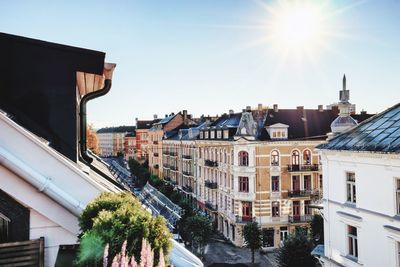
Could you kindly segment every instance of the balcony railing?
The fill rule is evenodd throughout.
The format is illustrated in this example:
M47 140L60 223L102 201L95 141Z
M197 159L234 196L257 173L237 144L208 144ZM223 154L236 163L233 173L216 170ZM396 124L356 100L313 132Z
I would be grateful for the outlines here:
M218 209L218 205L212 203L208 201L205 202L205 207L210 210L215 211L219 210Z
M310 164L306 165L288 165L288 171L291 172L298 172L315 171L319 171L319 164Z
M176 171L178 170L178 167L176 166L170 166L170 169Z
M182 171L183 175L188 176L193 176L193 173L189 171L183 171L183 173Z
M169 155L172 156L177 156L177 152L171 152L173 151L169 152Z
M236 223L246 223L256 221L255 219L256 219L255 217L247 216L238 216L237 214L236 219Z
M218 167L218 162L210 160L206 160L204 161L205 165L205 166L212 167Z
M163 155L169 156L167 155L169 155L169 152L167 151L163 151Z
M288 194L289 197L308 197L314 195L319 195L319 190L291 190L293 191L289 191Z
M313 216L311 215L295 215L293 216L289 215L288 218L289 223L303 223L310 222L312 220Z
M205 182L205 186L211 189L217 189L218 185L216 182L214 182L206 180Z
M167 164L163 164L163 168L168 169L171 167Z
M167 181L171 181L171 178L166 176L165 178L164 176L164 180Z
M158 157L159 155L159 153L154 153L154 157Z
M190 155L183 155L182 158L184 159L191 160L192 158L192 156Z
M186 192L190 193L193 192L193 188L191 186L187 185L185 186L183 186L182 189Z

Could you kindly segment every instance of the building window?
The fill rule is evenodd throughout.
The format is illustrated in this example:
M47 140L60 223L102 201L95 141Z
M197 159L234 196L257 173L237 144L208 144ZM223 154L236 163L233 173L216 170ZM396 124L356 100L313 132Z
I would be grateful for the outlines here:
M213 139L215 138L215 132L216 131L212 130L210 132L210 138Z
M306 200L305 202L304 200L304 214L307 215L311 215L311 210L310 206L311 202L310 200Z
M271 179L271 188L272 192L279 192L279 176L272 176Z
M229 137L229 130L224 130L223 133L223 137L224 139L228 139Z
M357 232L357 228L349 225L347 227L348 249L348 255L354 257L354 258L358 258L358 247Z
M9 241L9 231L10 219L5 216L1 213L0 214L0 243L4 243Z
M311 191L312 186L311 185L311 175L305 175L303 180L304 184L304 190L309 191Z
M249 165L248 158L248 153L245 151L240 151L239 154L239 166L247 166Z
M221 139L222 135L221 130L218 130L217 133L217 138L220 139Z
M242 217L249 218L250 218L252 217L252 213L251 208L252 210L252 206L251 202L242 202Z
M299 151L295 150L292 152L292 165L297 165L298 167L299 163Z
M275 150L271 152L271 166L279 166L279 152Z
M283 243L285 241L288 236L288 230L287 226L283 227L280 227L280 239Z
M396 211L399 216L400 212L400 179L398 179L400 178L396 179L396 205L397 211Z
M201 139L205 138L203 137L204 135L203 131L200 131L200 139Z
M280 216L279 203L278 201L274 201L273 203L272 201L272 217L278 217Z
M275 232L273 228L271 228L265 229L265 227L262 231L262 246L265 247L274 247L274 232Z
M209 132L207 131L204 132L205 136L204 139L208 139L209 137Z
M248 177L243 177L239 176L239 192L249 192L249 181Z
M311 163L311 151L309 150L305 150L303 153L303 164L306 165L310 165Z
M356 203L356 189L355 178L355 174L353 173L347 173L347 178L346 182L347 190L347 201L352 203Z

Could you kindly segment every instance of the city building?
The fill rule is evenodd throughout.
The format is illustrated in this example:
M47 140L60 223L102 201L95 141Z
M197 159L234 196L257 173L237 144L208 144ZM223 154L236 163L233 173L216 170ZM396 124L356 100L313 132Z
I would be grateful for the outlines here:
M124 139L127 133L135 133L135 126L120 126L118 127L108 127L100 129L96 132L99 140L100 156L105 157L116 156L124 153Z
M161 120L157 118L157 115L154 115L154 119L152 120L140 120L136 119L136 159L140 161L148 160L148 134L149 130L153 125Z
M323 212L324 222L324 245L313 252L325 266L400 266L400 140L400 103L356 126L345 129L342 133L338 133L325 144L319 145L324 178Z
M127 161L136 157L136 132L132 132L134 133L129 133L125 135L124 140L124 159Z

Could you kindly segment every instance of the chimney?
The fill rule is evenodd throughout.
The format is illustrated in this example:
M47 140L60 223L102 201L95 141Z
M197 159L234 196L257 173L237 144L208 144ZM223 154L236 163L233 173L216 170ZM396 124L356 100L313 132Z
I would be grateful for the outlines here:
M187 124L188 118L187 111L188 110L184 110L182 111L183 117L183 121L186 126Z
M168 116L168 114L165 114L165 118L169 117Z
M278 112L278 104L273 104L273 106L274 112Z
M247 112L251 111L251 106L246 106L246 111L249 111Z
M158 117L157 114L154 114L153 117L155 119L159 118Z
M262 110L263 108L262 104L258 104L258 110Z
M318 111L321 112L323 111L323 105L318 105Z
M302 111L304 108L304 106L297 106L297 110L300 111Z
M367 111L363 110L361 111L361 115L366 115L367 113Z
M229 111L229 115L233 115L234 114L234 110L230 109Z

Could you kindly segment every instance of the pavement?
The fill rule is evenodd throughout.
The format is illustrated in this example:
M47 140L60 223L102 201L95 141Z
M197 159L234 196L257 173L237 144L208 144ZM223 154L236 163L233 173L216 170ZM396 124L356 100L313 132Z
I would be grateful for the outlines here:
M251 252L249 249L245 248L236 247L231 244L227 242L214 240L209 243L205 249L204 257L202 260L205 267L212 267L235 266L234 264L241 264L236 266L251 266ZM275 258L275 253L271 252L266 254L262 254L257 251L255 254L255 266L260 267L276 267Z

